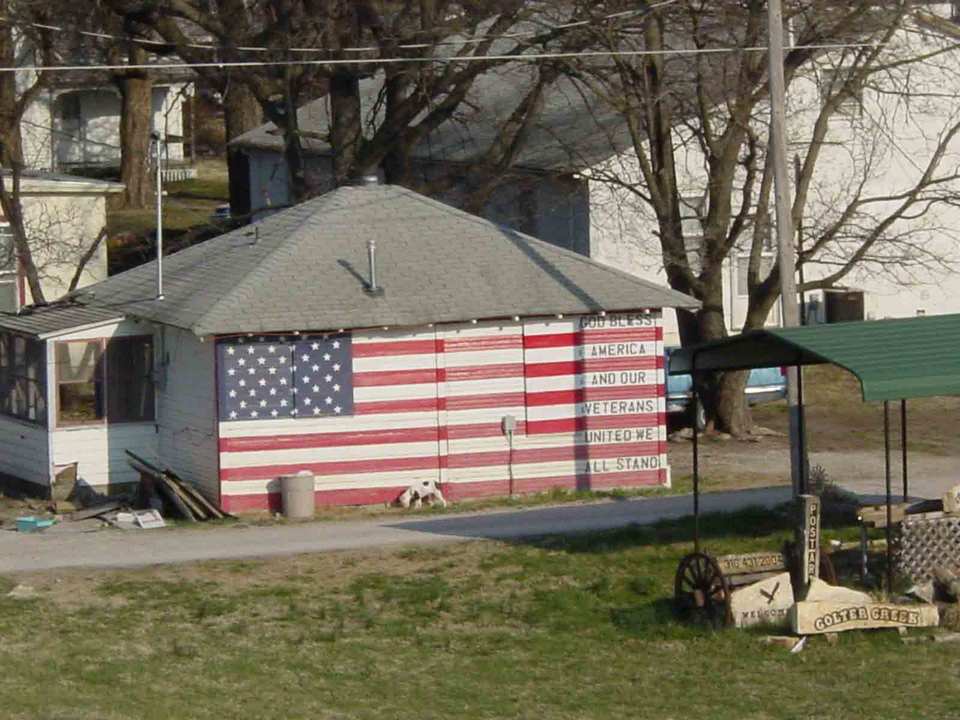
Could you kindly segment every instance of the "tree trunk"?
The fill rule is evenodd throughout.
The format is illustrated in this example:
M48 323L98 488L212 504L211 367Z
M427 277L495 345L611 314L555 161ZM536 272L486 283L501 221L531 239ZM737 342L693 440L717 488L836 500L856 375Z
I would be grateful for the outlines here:
M699 397L706 411L708 426L739 438L749 433L752 426L752 419L744 391L748 375L745 371L713 372L697 373L694 379ZM678 324L683 345L687 346L719 340L729 336L723 314L723 298L722 265L718 264L716 268L701 277L703 284L702 309L695 313L684 311L678 312Z
M249 87L244 83L228 79L223 100L229 184L229 192L231 212L234 219L239 219L251 214L251 194L249 162L242 149L233 147L229 143L244 133L262 124L262 107Z
M410 186L410 148L405 140L399 134L384 157L383 166L386 183ZM405 98L410 82L404 74L392 72L388 68L385 83L386 100L385 105L385 119L384 126L400 128L400 124L396 119L396 108Z
M154 191L151 168L150 135L152 128L152 94L153 82L145 70L131 70L121 76L118 83L122 98L122 106L120 128L121 156L121 182L125 184L124 200L127 208L145 208L151 203ZM147 58L146 51L141 47L135 46L130 49L128 56L131 64L144 64Z
M290 204L296 204L305 200L309 197L309 191L306 180L305 162L297 114L297 99L294 93L292 81L288 67L286 85L281 122L276 123L283 129L284 145L284 157L286 165Z
M0 207L11 231L18 272L22 273L30 290L31 300L37 304L45 304L45 298L26 232L21 201L20 180L24 165L20 127L21 113L15 73L2 73L0 77L0 165L6 178L0 176ZM16 44L11 25L5 24L0 27L0 63L7 67L16 65ZM0 15L8 12L8 1L0 0Z
M254 95L246 84L233 79L228 85L224 97L224 115L226 142L229 143L244 133L261 125L263 121L262 110Z
M745 393L749 371L732 371L721 373L717 385L715 427L736 437L741 437L750 433L752 426L752 417Z
M330 136L330 142L333 154L333 168L335 184L340 186L353 182L364 169L358 167L358 158L362 133L361 127L362 117L358 78L354 74L347 72L338 72L331 77L329 94L332 118Z

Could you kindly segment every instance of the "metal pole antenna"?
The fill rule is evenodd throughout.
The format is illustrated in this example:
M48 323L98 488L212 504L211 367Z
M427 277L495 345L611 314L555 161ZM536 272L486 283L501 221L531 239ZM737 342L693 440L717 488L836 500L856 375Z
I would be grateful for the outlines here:
M162 269L163 257L162 192L162 139L160 134L156 132L152 135L155 145L155 155L156 165L155 169L156 199L156 263L157 276L156 281L157 289L156 300L164 300L163 285L163 273Z
M775 178L775 201L782 317L785 328L799 326L799 313L796 294L794 237L787 163L785 120L785 84L783 64L783 18L780 0L768 0L769 63L771 115L770 130L770 142ZM804 459L805 455L800 434L800 412L798 388L798 373L796 367L787 367L787 391L789 418L791 477L794 497L801 493L805 484Z

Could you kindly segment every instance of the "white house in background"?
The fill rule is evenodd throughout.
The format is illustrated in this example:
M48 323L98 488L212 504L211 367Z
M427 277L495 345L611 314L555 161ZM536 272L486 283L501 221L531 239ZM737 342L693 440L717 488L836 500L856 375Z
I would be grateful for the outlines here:
M80 261L105 227L107 198L122 191L124 186L119 183L27 170L21 180L21 203L24 215L25 227L46 300L54 300L66 293ZM34 302L22 270L14 258L7 220L0 215L0 311L13 312ZM104 279L108 275L106 242L102 241L86 263L77 286L82 287ZM5 184L9 191L10 178L4 175Z
M817 230L836 217L859 182L864 184L864 197L894 197L917 182L946 128L960 121L956 99L960 94L960 51L952 50L927 63L917 63L890 70L883 78L877 78L831 120L806 209L804 235L814 237ZM813 291L806 296L809 322L825 322L849 319L874 319L960 312L960 206L953 202L898 222L889 231L917 244L918 249L900 261L894 252L854 269L835 291ZM594 259L649 279L665 282L655 220L648 209L628 194L593 181L590 188L590 254ZM835 73L843 71L837 56L827 55L818 60L815 71L794 81L788 91L788 153L805 153L822 100L821 89ZM698 235L706 179L703 157L694 143L685 143L686 150L676 161L688 212L684 222L688 243ZM749 246L735 251L724 267L726 323L732 333L740 330L747 314L746 279ZM951 46L956 40L946 40L933 22L918 22L895 38L886 53L904 58ZM804 270L807 280L827 275L858 245L855 239ZM941 171L948 175L960 162L960 135L948 144ZM957 3L938 3L927 9L945 22L958 22ZM666 344L680 344L675 316L668 311L663 319ZM873 217L880 217L893 206L892 202L872 204ZM890 91L899 84L909 84L909 99ZM944 188L960 195L960 181L953 180ZM768 324L779 324L779 307L771 313ZM777 255L773 243L765 254L771 264ZM929 256L923 265L911 263L925 253ZM766 126L757 127L760 137L766 136ZM620 166L629 161L624 156L616 159Z
M121 99L119 91L107 78L92 73L58 74L52 87L39 95L24 115L21 126L25 159L29 168L68 173L79 170L118 167L120 162L120 135ZM184 136L192 134L193 120L190 116L194 86L192 79L182 73L172 74L168 72L158 76L152 91L152 128L167 138L165 149L166 177L170 180L185 179L195 174L189 153L185 151Z

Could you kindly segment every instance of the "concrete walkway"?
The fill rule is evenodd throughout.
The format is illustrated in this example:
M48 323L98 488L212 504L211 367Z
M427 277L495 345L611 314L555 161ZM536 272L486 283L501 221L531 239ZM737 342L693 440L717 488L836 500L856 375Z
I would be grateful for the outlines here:
M0 573L42 570L63 567L129 567L219 559L234 559L408 545L425 545L477 539L509 540L551 534L602 530L692 515L692 497L688 495L545 507L510 511L500 511L407 520L331 521L265 526L241 526L199 530L181 528L151 531L105 530L85 533L60 531L31 535L0 531ZM789 487L777 487L704 494L701 500L702 512L730 512L753 506L771 507L789 500Z

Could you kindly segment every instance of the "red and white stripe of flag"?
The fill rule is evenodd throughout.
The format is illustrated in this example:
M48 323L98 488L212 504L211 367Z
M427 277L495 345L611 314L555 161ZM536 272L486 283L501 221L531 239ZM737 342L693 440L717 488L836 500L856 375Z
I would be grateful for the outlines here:
M664 450L662 345L658 319L649 326L580 330L580 319L448 325L416 332L353 333L355 412L354 416L220 423L222 501L228 509L265 507L280 475L306 469L316 474L320 502L378 502L391 499L406 486L423 479L442 480L450 497L505 492L511 484L516 491L532 491L558 485L601 487L664 482L667 476ZM505 415L513 415L518 422L512 450L500 427ZM599 357L616 345L632 344L633 356ZM610 386L589 383L612 377Z

